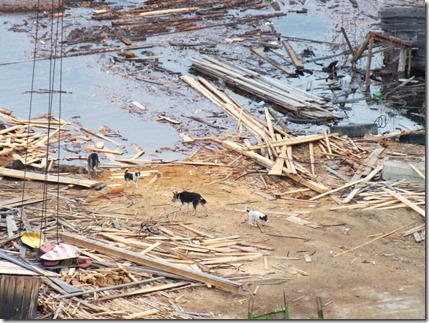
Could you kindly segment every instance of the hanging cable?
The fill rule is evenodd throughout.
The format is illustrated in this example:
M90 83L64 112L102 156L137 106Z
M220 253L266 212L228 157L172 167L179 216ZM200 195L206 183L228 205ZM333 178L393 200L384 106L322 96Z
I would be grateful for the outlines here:
M27 129L26 144L24 156L24 171L22 185L22 189L21 204L20 213L21 227L24 223L23 219L24 217L24 202L26 186L26 167L28 158L30 134L31 122L32 111L33 101L34 85L35 81L36 59L37 55L37 47L39 36L39 24L40 0L38 0L37 4L36 19L34 26L35 30L34 43L33 60L32 71L31 86L29 107L28 116ZM22 226L21 229L22 232Z
M60 58L59 87L58 117L60 124L62 120L62 82L63 60L63 39L64 33L63 35L64 25L64 12L63 1L59 0L58 4L60 13L59 18L61 25L57 23L57 35L56 39L60 39L59 43L60 45L59 54ZM59 181L61 154L61 127L59 124L58 134L58 138L57 159L58 163L57 172L57 183L56 216L56 238L57 244L59 241L59 231L60 227L59 218L59 211L60 207L59 202L60 190L59 192L60 186L60 181ZM60 25L60 35L59 37L58 26Z
M46 227L47 218L48 184L47 178L48 179L51 163L49 160L49 156L51 145L50 141L52 124L57 124L56 134L60 139L61 121L61 117L57 122L53 122L54 120L53 111L55 87L57 66L57 62L55 58L58 54L58 44L63 42L59 40L59 30L60 20L63 21L62 19L55 19L55 17L62 17L62 14L58 15L55 15L55 1L52 0L51 7L52 5L51 16L51 41L50 54L49 81L48 121L45 163L45 179L43 189L43 202L41 222L40 224L41 230ZM58 243L59 209L59 169L57 175L57 180L56 184L57 186L56 213L57 233L56 237ZM59 112L61 109L61 84L62 78L60 75L59 108ZM61 0L59 0L57 8L62 9ZM61 76L62 61L61 59L60 70L60 74ZM60 145L60 140L58 140L58 146ZM57 150L59 154L60 149L58 147ZM62 57L62 51L59 56Z

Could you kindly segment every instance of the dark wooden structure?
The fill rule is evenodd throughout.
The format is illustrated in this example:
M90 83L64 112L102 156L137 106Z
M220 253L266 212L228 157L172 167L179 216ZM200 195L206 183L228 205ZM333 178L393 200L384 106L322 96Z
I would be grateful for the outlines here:
M0 260L0 318L6 320L20 320L35 319L38 303L39 288L41 284L41 279L39 275L31 271L9 262L5 260Z
M410 74L411 65L412 49L412 44L408 42L402 40L391 36L386 36L376 32L369 32L366 37L364 41L354 54L351 60L351 63L354 64L361 56L368 46L366 76L365 80L366 84L370 84L370 76L373 47L375 41L384 43L391 46L393 50L398 48L399 52L398 61L398 66L397 70L400 72L405 72L405 66L408 66L408 70L407 74Z
M426 38L425 34L426 26L426 6L405 6L385 7L379 11L379 15L381 22L381 28L385 36L392 36L405 41L412 43L412 56L411 67L425 72L426 50Z

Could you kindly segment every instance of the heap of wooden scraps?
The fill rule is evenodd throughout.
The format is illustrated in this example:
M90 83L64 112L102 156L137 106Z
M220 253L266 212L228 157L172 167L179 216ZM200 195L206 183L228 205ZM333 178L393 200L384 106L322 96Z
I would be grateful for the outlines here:
M396 154L387 148L387 142L382 146L378 144L365 146L363 142L359 145L347 136L340 136L335 133L327 133L302 136L295 136L286 131L285 127L279 128L272 123L273 115L267 107L264 108L265 120L253 115L242 106L225 90L220 90L202 77L195 79L189 76L182 76L181 79L205 96L237 121L237 140L232 140L230 135L226 141L219 137L199 138L192 138L196 140L212 140L228 150L249 158L267 169L267 175L285 177L291 180L296 184L302 185L319 194L308 199L313 201L329 195L338 204L348 204L353 201L358 201L358 206L339 206L356 208L360 205L375 207L409 207L424 216L424 210L419 206L424 205L424 189L406 186L403 190L392 181L380 182L380 175L383 168L383 157ZM337 177L346 184L340 184L331 189L326 180L326 170ZM375 201L359 203L360 198L367 199L379 199L380 205L374 206ZM340 166L350 168L345 173L334 169ZM342 200L332 194L337 192L346 193ZM243 137L243 126L253 137ZM299 162L296 153L296 149L300 149ZM366 192L370 191L378 191L377 195ZM305 153L304 145L308 145L307 153ZM309 157L309 161L302 161L304 157ZM317 157L315 151L317 147L318 151Z

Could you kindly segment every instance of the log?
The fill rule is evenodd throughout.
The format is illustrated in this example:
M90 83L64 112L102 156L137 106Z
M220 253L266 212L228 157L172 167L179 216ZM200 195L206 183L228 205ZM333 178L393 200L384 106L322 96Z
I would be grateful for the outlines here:
M120 248L112 246L80 236L68 233L60 233L60 236L63 241L69 243L90 249L92 249L110 256L119 257L123 259L131 261L141 265L170 272L186 278L205 283L210 287L213 286L229 292L237 293L242 291L242 284L231 281L223 278L189 269L185 267L171 264L164 260L156 259L131 251L124 250Z

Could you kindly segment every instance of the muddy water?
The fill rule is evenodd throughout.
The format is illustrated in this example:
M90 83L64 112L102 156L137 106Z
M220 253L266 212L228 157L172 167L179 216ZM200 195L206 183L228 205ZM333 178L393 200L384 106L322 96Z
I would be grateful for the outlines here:
M182 159L186 153L181 151L174 152L170 150L159 152L163 147L174 148L177 142L181 140L177 132L171 125L157 122L151 114L131 113L122 106L129 106L130 101L145 102L143 93L135 83L100 69L100 58L96 55L89 56L75 57L55 61L55 66L52 66L50 61L36 61L34 73L34 90L40 90L49 89L50 73L52 76L51 81L57 85L54 90L60 90L60 75L62 75L61 90L66 93L53 95L51 108L54 115L61 115L66 120L71 122L75 119L91 130L98 131L99 127L106 125L115 131L119 131L126 141L112 137L112 139L126 146L124 158L137 152L130 145L135 142L147 152L142 159ZM0 23L3 27L0 31L1 42L12 46L0 46L0 63L9 62L24 61L20 64L0 65L0 88L1 108L12 109L15 116L25 119L30 115L33 117L47 112L50 105L48 94L33 94L31 99L30 91L32 86L33 63L23 54L34 51L26 34L6 31L4 21L11 21L10 18L0 17ZM114 145L107 143L107 149L117 149ZM157 103L163 109L162 103L158 98ZM64 157L71 154L65 152ZM19 15L14 18L19 19Z
M158 84L142 82L123 75L128 73L144 78L150 73L144 66L117 64L116 69L110 54L73 57L54 61L36 61L34 72L34 90L48 89L50 80L56 84L55 90L60 90L60 76L62 95L53 95L52 113L70 121L76 119L86 127L95 131L104 124L128 139L111 138L126 146L125 158L136 153L131 144L136 143L147 152L142 159L181 159L192 151L181 144L180 132L208 135L217 131L197 123L186 117L195 116L206 119L219 110L216 106L179 81L176 76L171 76L175 86L166 89ZM28 17L22 15L0 15L0 37L2 44L0 51L0 86L1 108L11 109L17 117L24 118L46 113L49 106L49 96L45 94L30 94L33 74L33 62L28 60L34 45L30 43L27 33L9 31L11 25L20 24ZM333 30L338 29L334 21L323 15L321 9L308 4L309 14L290 13L286 16L267 21L283 36L287 36L331 42L334 37ZM384 114L386 122L380 132L420 128L419 124L401 115L390 107L376 101L358 100L334 111L343 118L339 123L371 123ZM322 68L335 59L304 63L306 69L311 70L313 74L306 73L298 78L287 78L281 74L274 76L289 84L304 89L311 83L311 93L332 98L333 94L327 87L325 79L328 74L320 72ZM189 74L190 58L200 56L194 49L154 46L150 51L158 56L162 67L175 73ZM181 37L187 41L197 41L223 39L232 34L226 27L183 35L152 37L147 42L174 40ZM356 91L349 99L361 98L365 96L362 78L351 77L348 69L339 70L343 91L353 87ZM298 55L308 48L315 53L315 57L323 57L333 53L331 45L300 41L290 41ZM290 130L298 134L321 133L329 125L295 124L284 119ZM237 100L254 113L262 113L261 104L236 94ZM156 121L160 113L170 115L183 122L177 126ZM138 112L131 104L132 100L148 106L148 112ZM92 9L73 9L79 18L89 17ZM226 119L219 119L219 124L224 124L233 129L235 125ZM373 57L373 67L381 63L381 57ZM379 90L378 84L372 84L370 94ZM67 19L65 25L76 23L75 19ZM340 62L344 65L348 57L339 57ZM108 143L106 148L117 149L114 145ZM14 65L1 63L23 61ZM222 51L222 43L215 48Z

